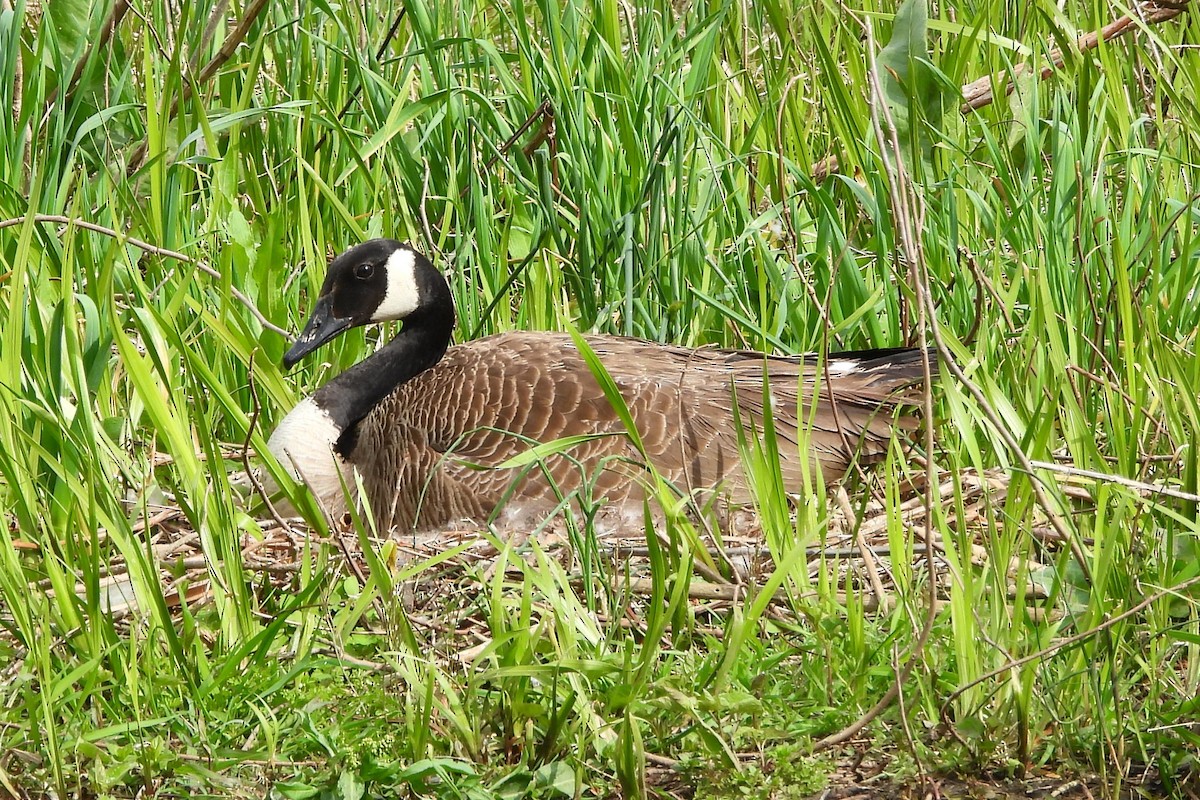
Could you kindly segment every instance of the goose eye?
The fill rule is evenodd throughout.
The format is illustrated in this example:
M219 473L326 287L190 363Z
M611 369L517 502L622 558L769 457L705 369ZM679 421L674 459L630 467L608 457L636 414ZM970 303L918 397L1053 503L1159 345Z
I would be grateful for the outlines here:
M370 263L362 263L354 267L354 275L356 279L365 281L371 279L374 273L374 264Z

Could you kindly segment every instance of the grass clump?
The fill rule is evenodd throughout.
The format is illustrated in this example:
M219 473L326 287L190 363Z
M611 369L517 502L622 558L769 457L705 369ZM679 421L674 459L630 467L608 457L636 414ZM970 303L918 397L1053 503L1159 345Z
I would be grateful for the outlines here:
M248 795L546 797L685 792L731 797L803 796L865 758L905 784L930 775L1079 776L1094 794L1187 794L1197 747L1200 435L1198 134L1195 17L1151 19L1134 34L1076 54L1044 82L1019 77L1011 94L965 114L955 110L963 84L1050 57L1049 47L1109 23L1106 9L1077 3L1015 15L998 8L769 3L564 2L203 7L150 0L144 3L16 3L0 16L0 133L0 510L0 791L20 796ZM937 342L944 358L929 440L838 489L810 486L790 502L773 491L769 457L758 461L763 534L709 536L692 520L601 542L587 526L530 540L390 541L332 531L301 492L293 497L307 524L284 524L250 503L237 476L299 396L372 350L376 335L353 331L292 377L278 363L317 292L326 255L374 234L414 240L450 273L462 337L516 329L576 329L785 352Z

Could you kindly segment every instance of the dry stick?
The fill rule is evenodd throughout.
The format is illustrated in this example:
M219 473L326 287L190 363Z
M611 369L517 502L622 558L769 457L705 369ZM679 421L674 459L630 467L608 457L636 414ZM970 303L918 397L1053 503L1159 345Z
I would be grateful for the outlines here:
M137 238L127 236L111 228L84 220L61 215L33 214L34 223L51 223L77 227L108 236L124 244L130 245L154 255L183 262L218 280L222 280L221 273L209 266L193 259L183 253L156 246ZM280 335L290 342L294 339L289 332L270 322L257 308L253 301L235 287L231 286L230 290L233 297L243 304L246 308L264 328ZM0 229L6 228L25 223L28 217L20 217L0 220Z
M921 759L920 754L915 744L915 739L907 715L904 695L902 686L898 685L897 697L898 715L901 725L901 729L904 735L904 742L917 770L917 774L922 786L928 786L931 782ZM892 666L894 673L899 673L901 669L899 649L897 643L893 643L892 652ZM929 797L930 793L926 791L923 796Z
M531 158L535 150L544 143L548 144L551 179L551 187L558 200L568 206L575 214L579 214L579 206L562 190L558 176L557 155L556 112L552 101L548 98L531 113L513 135L500 146L479 173L484 175L516 144L517 140L527 132L534 123L540 119L541 123L521 150L527 159ZM540 249L540 240L521 267L522 269ZM429 239L434 240L427 221L423 215L424 227ZM466 185L460 192L459 198L465 197L470 187ZM520 268L510 276L510 281L520 273ZM423 195L429 192L426 184ZM422 204L422 215L426 207ZM426 170L426 183L429 176Z
M732 603L744 600L750 593L761 592L762 587L757 585L721 583L693 580L688 585L688 597L693 600ZM627 589L632 594L640 596L652 596L655 590L654 580L647 578L632 578L613 587L617 590ZM785 604L792 600L814 601L823 599L820 592L814 591L789 596L786 589L782 587L776 590L771 602L777 604ZM861 596L862 610L873 613L880 610L880 605L873 594ZM847 606L852 599L846 592L838 591L833 594L832 598L838 605ZM947 606L946 601L938 600L935 607L939 612Z
M1090 32L1077 38L1074 52L1085 53L1098 47L1101 42L1106 42L1119 37L1138 27L1138 22L1147 25L1162 23L1182 14L1186 10L1190 0L1182 0L1176 4L1170 5L1151 2L1136 7L1137 15L1124 15L1105 26L1098 32ZM994 102L995 98L992 87L993 77L989 75L962 86L961 91L964 102L959 109L962 114L981 109ZM814 163L812 170L812 179L818 183L841 170L838 155L829 155ZM1028 64L1022 64L1013 69L1011 75L1005 76L1003 72L997 77L1001 79L1007 78L1003 92L1005 96L1014 92L1017 81L1029 74L1033 70ZM1058 47L1049 53L1050 63L1040 70L1039 79L1045 80L1065 64L1065 54Z
M871 548L862 534L862 526L850 503L848 495L844 487L838 485L834 491L835 501L841 512L845 517L850 530L854 531L854 538L858 548L858 553L864 563L864 569L873 594L875 595L879 609L886 613L890 608L889 598L879 576L879 568Z
M1134 6L1135 14L1123 15L1098 31L1089 32L1075 39L1073 51L1082 54L1097 48L1101 42L1106 42L1119 37L1137 28L1139 23L1156 24L1175 18L1186 10L1189 0L1173 5L1167 5L1154 2ZM964 114L991 104L995 99L992 87L992 76L986 76L962 87L964 102L959 110ZM1038 75L1039 80L1045 80L1065 64L1066 56L1062 49L1056 48L1049 53L1050 63L1041 68ZM1026 63L1013 68L1011 75L1005 76L1002 72L999 77L1005 79L1004 92L1005 97L1014 91L1017 81L1027 76L1034 69Z
M976 285L974 307L974 318L971 328L962 338L964 345L974 344L978 332L981 328L984 304L985 282L980 279L978 267L970 253L964 248L959 249L960 257L966 257L969 270L976 279Z
M1171 488L1163 485L1147 483L1113 474L1037 460L1033 460L1029 462L1032 467L1069 476L1087 478L1123 486L1136 490L1143 494L1156 494L1191 502L1200 502L1200 495Z
M805 555L807 562L818 559L837 560L847 560L860 559L862 555L861 547L807 547ZM759 546L747 546L727 547L723 550L730 558L740 556L748 559L753 558L764 563L770 556L769 545L763 544ZM618 545L612 547L613 554L625 556L647 557L651 549L645 546ZM894 555L892 548L886 545L871 546L870 551L874 557L888 557ZM912 552L916 554L924 554L926 545L913 545ZM906 550L898 555L906 555L910 551ZM867 530L864 524L861 529Z
M180 96L173 100L168 118L173 117L182 102L186 102L192 95L193 85L200 86L212 78L232 55L245 38L254 22L269 0L252 0L243 17L225 40L215 56L204 67L193 83L189 81L183 85ZM140 169L147 153L148 142L143 141L132 154L126 170L126 175L132 175Z
M923 249L920 237L924 208L906 171L894 121L883 99L883 91L875 58L871 56L869 73L872 98L870 105L872 126L889 179L888 184L891 203L896 215L898 236L909 270L912 287L917 297L917 326L924 376L925 447L928 454L934 451L933 427L928 421L933 419L932 376L925 328L930 324L931 305L928 289L928 277L923 271ZM932 479L926 481L925 494L926 531L925 536L928 579L928 606L923 627L888 690L875 705L849 726L815 743L813 753L847 742L887 708L899 694L901 687L913 670L931 635L939 609L936 564L931 532L935 494L940 489L936 466L931 463ZM868 22L863 25L869 54L875 51L872 25ZM884 120L889 128L885 134Z
M541 120L541 124L529 142L521 148L523 153L527 158L552 134L555 124L555 110L551 101L547 99L542 102L526 119L510 137L497 149L495 154L485 164L480 173L487 173L516 143L537 121ZM468 183L460 192L460 199L464 197L471 187Z
M986 290L991 297L1004 320L1007 327L1006 332L1010 334L1016 331L1016 327L1000 293L992 282L979 266L973 254L968 251L965 255L968 267L980 288Z

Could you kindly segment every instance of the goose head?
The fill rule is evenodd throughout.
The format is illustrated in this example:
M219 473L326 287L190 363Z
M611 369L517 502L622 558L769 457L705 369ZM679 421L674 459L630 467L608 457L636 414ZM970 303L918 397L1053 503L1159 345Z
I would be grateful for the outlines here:
M409 244L389 239L374 239L349 248L332 261L308 322L292 347L283 357L284 368L290 368L320 346L353 327L396 320L405 320L405 330L431 323L440 330L453 328L453 304L446 280L429 261Z

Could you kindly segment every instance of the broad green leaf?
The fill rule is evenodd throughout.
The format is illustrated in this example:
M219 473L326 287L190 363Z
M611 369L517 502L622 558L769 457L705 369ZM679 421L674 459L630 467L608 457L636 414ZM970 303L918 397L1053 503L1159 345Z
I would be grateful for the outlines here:
M896 128L897 138L910 169L919 181L924 176L932 176L932 151L942 125L945 91L929 61L927 34L927 0L904 0L896 14L891 38L879 54L876 61L885 100ZM922 166L922 172L913 171L918 160Z
M46 15L52 24L55 36L61 53L71 62L82 55L88 42L87 36L92 8L91 0L52 0L46 3Z

